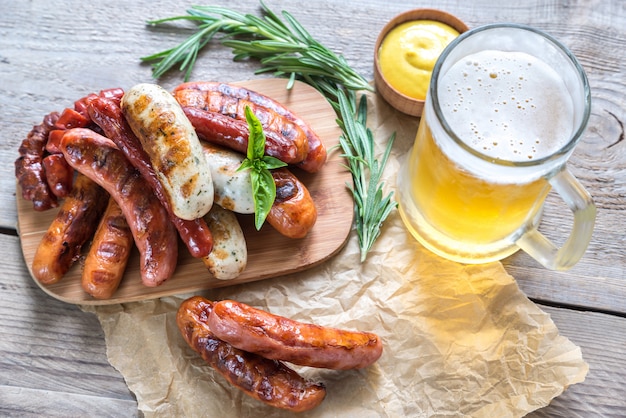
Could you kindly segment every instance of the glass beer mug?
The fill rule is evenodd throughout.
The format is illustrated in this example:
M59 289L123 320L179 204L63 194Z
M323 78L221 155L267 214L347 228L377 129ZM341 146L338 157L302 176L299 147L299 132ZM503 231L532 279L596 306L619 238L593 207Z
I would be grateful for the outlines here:
M586 251L594 226L596 209L588 193L566 168L566 163L585 128L590 114L590 90L584 70L569 50L547 34L527 26L512 24L492 24L472 29L454 40L444 51L436 63L415 142L400 170L397 181L399 210L405 224L418 241L436 254L463 263L483 263L502 259L521 249L549 269L562 270L572 267ZM551 189L555 190L573 213L574 219L570 235L560 249L538 231L544 200Z

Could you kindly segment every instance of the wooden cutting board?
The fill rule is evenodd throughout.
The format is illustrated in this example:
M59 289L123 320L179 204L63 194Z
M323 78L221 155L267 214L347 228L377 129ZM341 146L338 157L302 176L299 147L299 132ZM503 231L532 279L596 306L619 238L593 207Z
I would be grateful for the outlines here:
M321 263L333 256L345 245L352 227L353 215L353 201L346 184L352 184L351 175L345 168L340 148L334 148L339 142L340 130L336 123L336 114L324 97L316 89L298 81L290 91L286 89L286 79L262 79L236 83L271 97L282 103L308 122L325 143L328 151L328 162L318 173L310 174L294 168L292 172L307 186L318 210L318 218L313 228L304 239L289 239L279 234L267 224L259 231L255 230L252 215L240 215L239 219L246 238L248 250L248 262L246 270L236 279L226 281L213 278L200 260L192 257L182 242L178 245L179 259L177 268L172 278L159 287L151 288L143 285L140 278L138 251L134 250L119 288L112 298L107 300L96 300L81 289L81 261L77 262L61 281L56 284L46 286L33 279L44 291L53 297L69 303L88 305L101 305L143 300L260 280L305 270ZM34 212L31 202L21 199L21 191L18 186L17 194L18 228L24 258L32 277L32 261L40 241L59 209L52 209L45 212Z

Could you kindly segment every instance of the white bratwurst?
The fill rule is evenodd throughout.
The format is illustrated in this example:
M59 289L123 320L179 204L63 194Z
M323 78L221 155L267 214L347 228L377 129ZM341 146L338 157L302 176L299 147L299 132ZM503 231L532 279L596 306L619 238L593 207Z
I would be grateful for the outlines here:
M208 162L204 156L200 142L194 129L178 103L170 93L156 84L143 83L133 87L124 94L121 103L123 113L133 131L138 138L149 157L154 170L163 187L175 215L182 219L193 220L204 216L212 207L214 195L213 183Z
M212 144L205 141L201 141L202 147L211 171L214 189L214 202L224 208L240 214L252 214L255 210L251 183L250 170L237 171L246 157L235 151Z
M203 262L213 276L218 279L223 280L229 280L238 277L246 267L247 263L247 247L244 235L236 215L231 211L224 209L218 205L214 205L209 212L204 218L213 234L213 248L211 252L208 256L202 258Z

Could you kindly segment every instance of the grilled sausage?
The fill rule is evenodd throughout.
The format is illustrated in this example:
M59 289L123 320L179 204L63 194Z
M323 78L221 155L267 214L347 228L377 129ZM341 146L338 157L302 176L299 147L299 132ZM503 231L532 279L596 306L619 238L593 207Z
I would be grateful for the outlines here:
M48 186L54 195L59 198L63 198L67 196L71 190L74 179L74 171L65 160L61 154L50 154L43 158L42 162L44 169L46 179ZM52 131L56 133L60 131Z
M188 83L180 86L174 90L174 95L185 111L196 128L208 140L230 147L228 141L234 141L233 149L245 153L249 134L245 114L245 107L249 106L262 125L266 138L266 153L290 164L301 163L309 152L309 144L305 132L293 121L283 117L275 111L251 101L244 97L231 96L218 89L222 84L216 83ZM216 88L202 88L212 86Z
M308 190L287 168L281 168L271 171L276 185L276 198L266 218L269 224L273 226L281 234L290 238L301 238L305 237L314 225L317 219L317 210Z
M118 100L98 97L92 100L88 106L88 111L91 118L104 132L106 137L112 140L132 164L142 175L146 181L152 188L169 215L171 220L192 256L199 258L208 256L212 249L213 241L211 232L204 219L185 220L179 217L174 213L170 200L166 198L166 193L153 168L148 157L139 140L132 131L122 113Z
M218 112L191 107L183 106L183 110L199 136L206 141L230 148L241 153L246 154L249 138L249 128L246 120L236 119ZM284 134L269 130L264 127L264 133L266 137L265 148L265 153L278 159L288 164L295 164L303 161L306 155L305 143L298 144L287 138Z
M129 226L120 207L113 198L109 198L108 204L93 238L90 249L85 259L81 280L81 284L84 291L97 299L109 299L116 291L124 275L125 269L134 244L133 237Z
M251 214L255 212L250 174L249 170L236 171L241 165L245 158L243 154L237 152L205 141L201 141L204 154L209 164L214 185L214 202L220 206L231 211L242 214Z
M277 121L279 127L285 120L295 123L306 136L307 152L305 159L297 165L307 172L316 172L323 166L327 158L327 151L321 139L304 120L278 102L266 96L243 87L217 82L186 82L175 88L174 95L180 103L185 97L187 102L183 106L205 109L220 107L224 109L222 113L234 113L232 109L237 108L237 118L245 120L245 114L238 110L245 108L246 104L250 106L266 128L264 121ZM237 105L232 104L237 101Z
M204 360L234 386L248 395L269 405L294 412L300 412L312 409L322 402L326 393L325 387L321 384L311 382L304 379L296 372L281 362L270 360L260 356L240 350L216 338L207 325L206 321L211 311L212 303L199 296L194 296L182 302L177 312L177 325L183 337L192 349L199 353Z
M70 194L63 202L55 218L44 235L35 253L32 265L33 276L40 282L47 285L56 283L61 279L80 256L83 245L92 237L100 218L106 207L108 196L97 184L85 176L78 174Z
M378 336L372 333L350 331L324 327L318 325L299 322L272 314L232 300L225 300L214 303L208 322L209 326L215 336L242 350L252 352L271 359L280 360L306 366L343 370L366 367L374 363L382 353L382 341Z
M91 122L88 115L84 115L77 111L71 108L65 108L61 114L55 124L56 129L65 130L79 127L82 128L87 127Z
M235 278L240 275L247 265L247 250L245 238L236 215L231 211L224 209L218 205L214 205L205 217L207 223L212 232L214 239L214 244L213 249L209 255L202 258L203 262L213 276L214 277L221 280L229 280Z
M145 83L134 86L124 94L121 103L121 109L132 130L139 139L150 160L152 166L177 217L187 220L193 220L204 216L212 206L214 193L210 170L202 152L201 146L195 130L172 95L158 85Z
M23 198L32 202L34 211L44 211L58 206L58 202L56 197L49 188L42 163L44 156L49 133L55 129L55 124L59 117L59 113L53 112L45 116L41 124L34 126L20 145L19 150L19 156L15 162L15 175L21 188Z
M140 271L143 283L147 286L158 286L172 276L176 266L178 238L176 232L165 210L151 189L145 186L144 179L112 141L88 129L76 128L67 131L61 143L61 149L68 163L75 169L91 179L107 190L121 208L130 227L137 247L140 253Z
M53 162L55 158L45 160L46 154L56 154L60 153L58 146L65 130L77 127L86 127L91 125L91 121L87 112L86 107L90 101L99 95L90 94L74 102L74 109L67 108L61 113L53 112L45 116L42 123L34 127L20 145L19 150L19 156L15 162L15 174L22 191L23 198L32 201L34 211L43 211L58 206L57 197L63 197L68 194L67 183L63 184L61 178L73 177L71 171L62 171L68 167ZM119 97L121 89L109 89L100 92L99 96L112 98ZM50 173L53 178L49 179Z

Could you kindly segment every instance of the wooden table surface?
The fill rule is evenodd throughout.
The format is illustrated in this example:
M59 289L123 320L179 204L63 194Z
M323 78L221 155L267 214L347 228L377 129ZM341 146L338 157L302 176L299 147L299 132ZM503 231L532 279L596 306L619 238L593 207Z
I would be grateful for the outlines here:
M137 403L120 375L107 361L103 333L96 316L45 295L33 282L24 263L17 233L14 167L18 146L29 130L48 112L59 110L88 93L111 87L126 87L151 79L149 66L139 64L138 57L170 47L182 37L171 29L148 30L145 20L181 14L194 2L109 0L105 2L83 2L67 0L27 1L0 0L0 136L0 246L2 253L0 287L0 416L138 416ZM587 253L577 266L566 272L552 272L542 268L525 255L519 253L504 261L506 269L516 278L522 290L552 316L561 333L580 346L590 369L585 382L572 386L548 406L529 415L533 417L575 417L624 416L626 409L626 147L624 136L626 77L626 2L620 0L526 1L450 0L411 2L371 0L337 2L332 0L308 1L266 0L272 11L288 10L323 43L340 54L367 79L373 79L372 54L378 32L388 20L400 12L415 7L436 7L456 14L471 27L497 21L511 21L532 25L551 33L572 49L589 75L593 99L592 113L588 129L572 158L570 168L592 194L598 208L597 226ZM254 77L255 63L233 63L230 50L215 47L195 71L194 79L244 80ZM549 197L546 213L552 214L542 225L543 232L557 240L566 233L569 220L557 198ZM210 4L233 7L242 12L259 13L259 3L253 0L219 1ZM181 75L173 72L159 82L170 88L181 82Z

